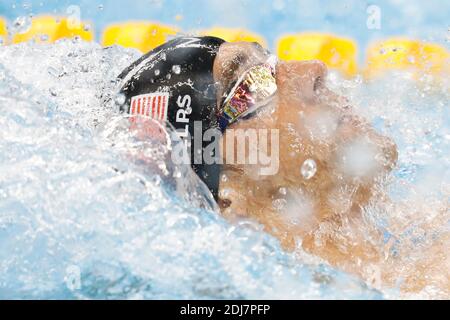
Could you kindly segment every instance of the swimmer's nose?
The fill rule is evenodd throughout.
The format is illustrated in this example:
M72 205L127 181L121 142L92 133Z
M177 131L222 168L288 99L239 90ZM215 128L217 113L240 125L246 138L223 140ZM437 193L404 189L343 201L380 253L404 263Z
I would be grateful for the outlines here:
M279 64L278 71L280 75L279 84L288 88L290 92L295 94L304 99L313 99L319 96L324 85L327 72L327 68L325 64L318 60L313 60L309 61L290 61L286 63Z
M318 60L304 61L304 70L302 82L300 85L299 89L303 97L307 99L313 99L319 96L324 85L325 78L327 73L327 69L326 65L322 62Z

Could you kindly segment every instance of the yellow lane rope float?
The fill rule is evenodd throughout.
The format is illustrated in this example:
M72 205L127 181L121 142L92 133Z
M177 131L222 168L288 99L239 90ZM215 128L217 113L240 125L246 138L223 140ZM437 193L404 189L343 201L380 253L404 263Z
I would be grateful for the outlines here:
M52 16L38 16L32 18L30 27L25 31L21 33L17 33L13 35L12 40L13 43L18 43L33 40L39 43L51 43L57 40L64 38L80 37L82 39L86 41L92 41L94 38L94 33L90 24L77 20L64 18L60 18Z
M110 25L104 30L101 42L103 46L120 45L124 47L134 48L139 50L144 53L145 53L158 46L166 42L171 37L177 34L178 30L175 28L155 23L140 21L135 22L129 22Z
M368 47L365 64L362 71L366 79L374 79L393 70L413 70L416 78L423 74L428 74L439 77L444 74L450 74L450 53L446 48L437 44L418 41L399 37L377 42ZM357 58L358 49L356 44L353 40L329 34L316 32L307 32L282 36L277 43L277 52L280 59L287 60L308 60L317 59L322 61L331 69L337 70L346 77L352 77L358 73ZM9 39L6 19L0 18L0 44L18 43L33 40L39 43L50 43L63 38L79 37L84 40L91 41L95 38L92 26L88 23L68 18L44 15L32 18L29 28L22 32L17 32ZM140 21L133 21L110 25L104 30L101 41L103 46L118 45L135 48L145 53L169 40L179 32L177 28L152 22ZM220 37L227 41L232 42L242 41L257 42L266 48L268 44L262 35L240 28L229 28L215 27L208 30L201 31L200 34Z
M0 16L0 45L5 44L6 44L7 38L7 34L6 21L2 18Z
M367 79L374 79L390 71L396 70L403 71L411 71L418 76L421 74L429 74L435 76L443 75L445 73L450 74L450 53L443 47L437 44L429 43L403 38L392 38L387 40L381 41L369 46L367 53L366 67L363 73Z
M348 77L354 76L358 72L357 61L357 46L353 40L328 34L310 32L291 35L287 35L280 38L277 45L277 52L279 57L284 60L313 60L315 59L323 61L330 69L334 69L339 71L344 75Z

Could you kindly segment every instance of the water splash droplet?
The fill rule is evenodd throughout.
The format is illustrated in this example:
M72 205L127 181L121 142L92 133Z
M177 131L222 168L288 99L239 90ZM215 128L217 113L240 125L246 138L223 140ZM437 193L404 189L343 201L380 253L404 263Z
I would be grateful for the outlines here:
M12 28L13 33L21 34L25 33L29 31L31 27L31 19L27 16L20 16L16 18L13 23Z
M301 173L304 179L308 180L312 178L315 175L317 171L317 167L316 162L312 159L309 159L305 160L301 167Z
M72 38L72 42L75 44L80 43L82 39L81 38L79 35L77 35Z
M83 64L79 67L81 67L81 72L86 73L89 71L89 65L87 64Z
M115 103L120 106L124 105L126 100L126 96L124 94L120 93L116 94L116 95L114 99Z
M179 170L175 170L173 173L173 177L177 179L181 178L182 176L181 172Z
M173 73L178 75L179 74L181 73L181 69L180 65L173 65L172 68Z
M54 88L49 88L49 91L52 96L55 97L58 95L56 89Z
M59 77L60 73L59 70L58 70L55 68L51 66L47 68L47 72L52 76L56 78Z
M272 201L272 206L275 210L280 211L281 211L286 207L287 201L284 199L274 199L276 200Z
M230 189L221 189L219 192L219 197L223 199L226 199L230 197L231 195Z

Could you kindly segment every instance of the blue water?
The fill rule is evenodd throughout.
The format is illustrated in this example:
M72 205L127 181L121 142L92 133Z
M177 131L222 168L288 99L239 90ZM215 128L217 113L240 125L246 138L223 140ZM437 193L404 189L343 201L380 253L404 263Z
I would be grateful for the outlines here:
M44 46L29 44L3 48L0 52L0 225L0 298L361 298L382 298L381 294L354 277L317 263L306 264L283 252L275 240L262 232L248 227L248 223L241 226L228 224L215 212L205 188L188 167L168 168L168 174L161 174L135 159L140 152L147 152L153 163L164 165L163 151L136 141L121 125L123 118L117 115L114 104L104 103L114 93L112 81L121 69L138 57L138 52L120 48L102 49L99 45L79 42L63 41L56 45ZM169 184L189 198L182 199ZM175 179L177 169L182 178Z

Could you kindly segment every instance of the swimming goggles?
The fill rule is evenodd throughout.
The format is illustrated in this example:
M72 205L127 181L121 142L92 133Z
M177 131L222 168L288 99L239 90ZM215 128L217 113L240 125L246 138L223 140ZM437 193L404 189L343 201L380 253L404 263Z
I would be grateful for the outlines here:
M276 80L275 75L276 57L272 56L264 63L252 67L239 77L235 84L226 96L218 115L219 125L223 132L227 126L240 118L245 117L251 114L261 107L267 104L275 94L277 90Z

